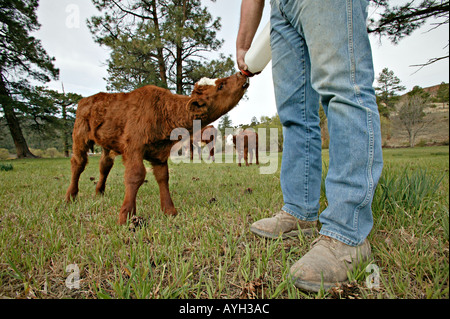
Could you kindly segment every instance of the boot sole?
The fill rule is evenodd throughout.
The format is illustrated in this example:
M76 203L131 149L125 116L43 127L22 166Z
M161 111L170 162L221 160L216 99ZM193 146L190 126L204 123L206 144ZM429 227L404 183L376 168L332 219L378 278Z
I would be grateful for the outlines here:
M298 279L295 279L294 283L295 287L296 287L302 290L310 292L315 292L315 293L319 292L322 287L324 291L327 291L333 287L346 282L348 281L330 283L322 282L316 283L318 282L309 282Z
M266 232L252 226L251 225L250 230L251 232L259 236L272 239L276 239L280 237L283 239L298 237L301 233L297 230L294 230L286 233L278 234L277 234ZM302 234L306 237L310 237L314 235L317 232L315 228L309 228L307 229L303 229L301 230Z

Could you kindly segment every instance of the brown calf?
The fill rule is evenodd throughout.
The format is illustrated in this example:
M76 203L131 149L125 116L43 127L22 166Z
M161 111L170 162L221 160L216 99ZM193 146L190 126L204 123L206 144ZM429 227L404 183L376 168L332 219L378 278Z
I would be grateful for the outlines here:
M104 194L107 177L113 165L115 155L121 154L125 168L125 198L119 214L119 224L124 224L136 211L136 195L145 178L146 172L143 162L143 158L151 163L155 178L159 186L161 209L167 216L177 214L169 192L169 175L167 162L172 146L178 141L170 139L171 132L176 128L186 128L192 136L193 120L202 120L202 127L213 122L233 108L239 102L248 86L248 80L244 75L237 73L229 77L215 80L203 79L195 85L191 96L176 95L165 89L150 85L135 90L129 93L100 93L79 101L73 133L73 153L71 161L72 179L66 194L66 202L77 197L79 179L88 161L87 153L94 143L100 145L103 149L100 164L100 176L96 189L96 194Z
M238 166L241 166L241 160L243 156L247 167L249 166L248 159L248 154L250 154L250 165L252 164L253 158L253 151L255 151L256 160L256 164L259 165L258 144L258 134L252 130L244 130L237 135L233 135L233 144L235 145L238 156Z

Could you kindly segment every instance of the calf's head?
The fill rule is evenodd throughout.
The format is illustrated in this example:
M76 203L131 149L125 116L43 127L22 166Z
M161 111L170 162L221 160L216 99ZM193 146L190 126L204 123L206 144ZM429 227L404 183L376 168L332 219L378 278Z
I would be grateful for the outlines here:
M248 78L240 73L237 73L229 77L218 79L210 79L204 78L196 83L190 99L187 105L188 112L191 113L194 119L201 119L205 124L213 122L236 106L244 94L249 85Z

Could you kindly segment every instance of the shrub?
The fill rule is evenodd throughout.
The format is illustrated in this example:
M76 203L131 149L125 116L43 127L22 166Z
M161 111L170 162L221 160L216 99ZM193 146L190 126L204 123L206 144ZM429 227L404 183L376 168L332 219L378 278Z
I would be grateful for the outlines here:
M421 140L415 145L418 147L423 147L427 145L427 140L423 139L419 139Z
M53 147L54 148L48 148L45 152L45 156L48 157L53 158L57 157L61 157L62 156L61 153L59 153L57 149Z
M0 149L0 160L4 160L9 158L9 151L7 149L1 148Z
M13 165L9 164L0 164L0 171L8 171L13 170Z
M30 148L30 150L35 156L42 157L44 156L44 151L40 149L34 149Z

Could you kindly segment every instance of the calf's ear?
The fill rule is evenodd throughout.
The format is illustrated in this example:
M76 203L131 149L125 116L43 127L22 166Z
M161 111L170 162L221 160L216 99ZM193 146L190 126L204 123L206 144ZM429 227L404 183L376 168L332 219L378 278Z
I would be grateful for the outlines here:
M200 110L204 111L206 108L205 106L206 104L204 100L197 98L191 98L188 102L186 107L188 112L192 112L196 113L200 111Z
M205 120L208 112L208 109L204 100L196 97L190 99L186 106L187 111L195 118L193 119L201 120Z
M199 100L201 99L195 98L191 98L188 102L187 106L187 110L193 112L191 111L195 111L199 108L203 107L205 105L204 101Z

